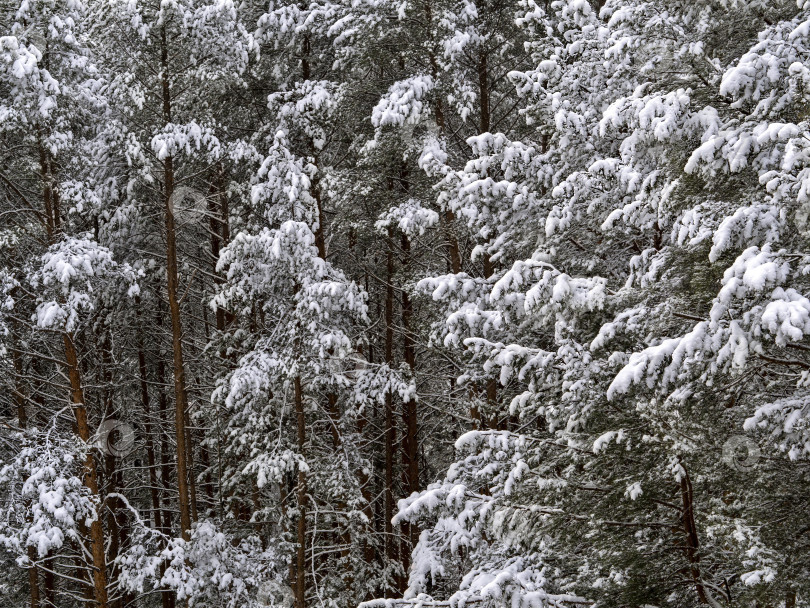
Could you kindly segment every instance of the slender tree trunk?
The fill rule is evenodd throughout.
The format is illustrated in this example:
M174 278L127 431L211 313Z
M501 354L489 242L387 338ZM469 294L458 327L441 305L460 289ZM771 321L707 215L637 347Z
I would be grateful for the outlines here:
M385 397L385 470L384 507L386 555L391 560L396 560L396 544L394 536L392 520L394 509L394 461L396 441L396 428L394 423L393 394L389 391ZM393 285L394 263L393 245L390 230L387 239L387 257L385 315L385 362L389 367L393 367L394 315L394 289Z
M17 348L16 334L12 334L12 362L15 373L15 382L14 397L17 408L18 425L22 429L26 429L28 422L28 418L25 406L26 400L23 384L22 386L23 371L23 367L21 354Z
M307 483L305 470L299 469L298 474L297 500L298 506L296 567L295 576L295 608L306 608L306 541ZM306 439L306 424L301 379L299 375L294 378L294 396L297 426L297 440L299 453L304 454Z
M405 494L409 495L419 491L418 430L418 420L417 403L414 398L402 404L402 413L404 432L402 439L402 481ZM416 364L414 339L411 328L413 305L407 291L403 288L402 295L403 357L405 362L413 373ZM404 570L408 572L412 548L416 543L418 536L418 527L405 521L402 525L403 540L401 557ZM401 237L401 245L403 252L403 269L408 267L410 255L410 241L404 233ZM407 576L401 583L402 591L407 587Z
M63 332L62 337L70 385L71 399L77 432L81 440L87 444L91 437L76 349L73 336L67 332ZM49 243L55 243L61 228L61 222L58 197L52 186L53 182L52 165L49 153L44 146L41 130L38 129L40 170L43 187L43 201L46 213L46 229ZM97 608L107 608L108 604L104 534L100 515L92 522L90 529L93 595ZM89 489L99 509L101 505L99 493L96 463L92 453L88 453L85 462L84 485Z
M374 524L375 518L373 507L372 480L365 466L360 466L357 474L363 502L363 511L367 521L367 527L369 534L363 537L362 542L364 561L367 564L371 564L374 560L375 552L373 544L369 542L369 537L375 528ZM365 428L368 424L368 416L365 411L357 418L357 432L359 437L364 437ZM372 363L371 352L369 352L369 363ZM371 599L368 595L363 600ZM371 593L371 589L367 592Z
M120 531L117 518L118 506L118 498L108 496L119 491L120 487L116 482L117 458L111 454L105 454L101 482L107 496L103 502L106 513L107 552L110 566L108 574L110 582L115 584L117 573L116 563L120 550ZM121 608L121 597L110 600L110 608Z
M168 408L166 373L163 352L158 352L156 368L156 380L159 387L158 400L158 423L157 430L160 440L160 477L159 492L163 497L162 504L167 505L169 501L166 497L171 476L171 463L169 455L169 449L166 432L162 428L169 417ZM168 508L164 507L161 517L162 533L167 536L171 533L172 525L172 514ZM162 608L175 608L175 596L170 590L163 590L161 594ZM159 304L158 312L156 320L158 327L162 329L163 323L163 313ZM161 564L160 569L161 579L165 569L165 565Z
M175 404L176 459L181 531L181 536L186 541L190 540L191 516L188 482L186 427L187 394L182 342L182 329L178 282L176 239L176 233L173 204L174 182L174 168L172 156L167 156L163 162L164 174L164 201L165 205L167 292L171 318ZM168 67L168 47L165 23L161 29L161 77L164 123L171 124L171 97Z
M490 100L490 87L488 69L488 57L485 49L481 49L479 52L477 69L478 73L480 110L479 133L486 133L490 131L491 125Z
M150 397L148 389L146 361L142 337L139 330L138 357L141 403L144 415L144 422L145 442L152 509L152 518L155 529L163 529L160 498L157 475L150 407ZM139 305L138 300L135 305Z
M299 469L298 474L297 502L299 510L297 524L297 541L295 591L295 608L306 608L306 572L307 496L306 473ZM299 374L294 380L294 396L297 426L297 440L299 453L303 455L306 443L306 422L303 399L302 382ZM325 247L323 214L321 206L320 192L316 181L312 188L317 207L318 225L315 231L315 239L319 257L325 258ZM302 59L301 64L303 81L308 81L311 76L310 56L311 46L309 36L305 35L302 44ZM311 146L314 156L314 146Z
M198 521L198 507L196 481L194 462L193 444L194 446L192 427L187 407L184 416L184 421L186 433L186 455L189 483L190 510L192 521Z
M72 336L67 332L63 332L63 340L71 388L71 395L76 425L79 436L85 443L89 443L91 436L87 415L76 350ZM104 535L100 516L90 524L91 551L93 566L92 578L95 603L98 608L107 608L108 603ZM95 460L92 454L88 453L85 462L85 474L84 483L90 490L92 495L98 499L99 495L97 471Z
M53 557L50 557L45 560L45 566L43 569L43 574L44 606L55 608L57 607L56 598L56 584L55 571L56 563Z
M487 422L484 416L480 412L476 412L480 421L482 428L487 427L494 429L499 428L498 420L497 401L497 380L493 378L487 380L486 385L486 396L488 407L492 416L491 420ZM484 274L485 278L491 277L494 272L494 266L488 255L484 261Z
M171 462L167 434L163 426L169 422L170 417L167 390L166 366L162 349L158 353L156 365L156 380L159 387L158 400L158 425L157 430L160 441L160 492L163 497L162 504L166 505L168 501L167 497L171 475ZM163 533L167 535L171 534L172 520L172 514L168 508L164 507L162 515ZM156 318L157 326L162 329L163 325L163 313L162 308L158 302L158 313Z
M699 542L694 516L694 500L692 484L683 461L681 463L684 473L680 480L680 484L683 506L682 520L686 537L686 555L689 562L691 575L693 579L697 595L700 603L704 604L708 603L707 594L701 578Z
M30 593L30 608L40 608L40 597L38 579L38 571L37 567L32 565L28 570L28 578ZM28 547L27 551L29 560L34 563L37 557L36 550L34 547Z
M216 267L222 247L229 242L228 198L225 190L223 168L219 165L208 196L209 227L211 243L212 271L215 276L215 284L222 284L222 278L216 275ZM233 320L233 315L217 305L216 314L216 326L218 331L222 332ZM225 353L221 352L221 357L225 359Z
M37 132L40 172L43 188L43 199L49 243L53 243L57 232L60 230L61 223L61 219L53 187L53 169L49 151L44 144L44 135L41 128L37 127Z

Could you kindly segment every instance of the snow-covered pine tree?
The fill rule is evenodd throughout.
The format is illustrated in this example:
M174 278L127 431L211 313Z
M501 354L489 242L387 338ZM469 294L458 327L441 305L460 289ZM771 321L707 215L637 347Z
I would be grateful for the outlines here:
M803 452L795 430L804 360L786 352L802 348L803 299L797 279L802 270L801 231L789 226L801 204L800 178L784 178L785 172L802 171L797 150L796 104L800 95L803 6L754 4L606 2L598 12L586 2L532 3L522 23L533 35L530 45L538 69L512 73L518 92L528 100L522 111L538 135L516 142L502 135L470 140L480 158L459 186L473 217L505 217L499 253L505 267L484 284L456 276L425 279L421 287L447 304L445 342L474 350L485 374L498 373L518 430L469 433L456 444L465 457L450 468L444 482L401 504L400 518L428 518L434 525L422 537L407 599L457 581L452 600L509 597L522 603L596 600L604 604L729 603L741 600L794 603L803 567L780 551L789 534L773 518L802 482L802 467L767 459L750 479L731 470L724 452L745 430L771 429L777 445L794 460ZM750 43L735 49L721 33L730 26ZM502 171L506 179L493 185L492 170ZM804 524L791 515L794 538ZM482 202L498 210L484 215Z

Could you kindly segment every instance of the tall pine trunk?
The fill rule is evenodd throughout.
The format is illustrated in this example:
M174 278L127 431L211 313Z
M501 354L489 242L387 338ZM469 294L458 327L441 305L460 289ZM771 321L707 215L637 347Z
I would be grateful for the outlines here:
M70 386L71 401L78 435L85 444L89 444L91 438L77 353L73 335L66 331L62 331L62 339ZM43 202L46 214L46 223L48 242L54 244L61 231L61 222L58 196L53 187L53 167L50 155L44 145L42 133L38 132L39 148L40 174L43 186ZM108 604L104 533L100 513L92 523L89 530L91 544L90 551L92 562L92 580L93 596L97 608L107 608ZM84 465L84 485L89 489L98 509L101 509L96 462L92 453L88 452Z
M175 402L175 421L176 457L181 535L184 540L190 540L191 516L188 482L186 427L187 393L182 343L182 329L178 282L176 235L173 201L174 189L174 168L173 159L170 154L163 162L166 241L166 255L167 293L171 319ZM168 47L165 23L161 30L161 75L163 116L165 125L171 123L171 96L168 66Z
M76 350L73 337L69 332L63 332L63 341L71 390L71 397L76 425L79 436L86 445L90 443L91 435L85 405L84 395ZM91 552L93 569L92 574L93 595L97 608L107 608L108 604L104 533L100 515L90 525ZM97 501L97 508L101 508L98 485L98 475L95 459L92 453L88 453L85 462L84 485L88 487L92 495Z
M395 560L397 553L392 521L394 509L394 461L396 441L396 428L394 422L393 395L390 389L385 396L384 424L385 462L384 497L384 525L386 553L389 560ZM385 362L389 367L393 367L394 317L394 288L393 284L394 264L394 253L390 230L386 241L387 247L385 312Z

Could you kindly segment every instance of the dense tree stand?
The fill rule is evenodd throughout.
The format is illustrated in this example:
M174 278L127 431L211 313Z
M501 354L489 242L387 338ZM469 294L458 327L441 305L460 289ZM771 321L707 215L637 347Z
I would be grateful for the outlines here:
M0 0L0 568L0 608L667 608L810 608L810 155L810 0L137 0Z

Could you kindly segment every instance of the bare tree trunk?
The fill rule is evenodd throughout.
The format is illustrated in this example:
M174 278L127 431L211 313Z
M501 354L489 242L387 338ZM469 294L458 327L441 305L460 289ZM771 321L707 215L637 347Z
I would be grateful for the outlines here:
M62 335L77 433L83 442L89 443L91 435L88 423L80 371L78 365L78 359L73 336L66 331ZM46 226L49 243L55 243L60 230L61 223L58 197L52 186L53 182L52 165L49 154L42 142L42 132L38 129L40 170L43 187L43 201L47 219ZM100 514L90 525L91 552L93 572L92 577L93 597L98 608L108 608L104 536ZM101 506L99 493L96 463L92 453L88 453L85 462L84 484L96 500L99 510Z
M32 565L28 570L28 577L30 592L30 608L40 608L40 596L38 582L38 571L37 567ZM28 547L28 558L33 564L37 556L36 551L34 547Z
M684 473L680 480L680 484L683 506L682 520L686 537L686 555L689 562L691 574L700 603L704 604L708 603L707 593L702 582L700 566L699 541L694 516L694 501L692 484L687 471L683 462L680 463Z
M19 428L24 429L27 427L28 421L27 413L25 408L26 400L24 389L22 384L23 370L22 357L17 347L16 335L12 334L12 361L15 374L15 381L14 396L17 407L17 413Z
M490 89L488 69L488 60L486 51L482 48L479 52L477 69L478 73L479 87L480 112L479 133L486 133L490 131L491 125L490 100Z
M297 538L295 593L295 608L306 608L306 535L307 483L305 471L299 468L298 475L297 501L298 505ZM294 396L297 425L297 440L299 453L303 455L306 442L306 424L301 381L300 375L294 378Z
M64 331L63 340L71 388L71 395L76 425L79 436L84 443L89 443L91 436L88 422L80 373L78 365L78 359L72 335ZM90 524L91 551L93 567L92 575L94 598L98 608L107 608L108 603L107 592L106 566L104 540L104 533L100 515ZM95 498L99 498L97 471L95 460L92 454L88 453L85 462L85 475L84 482Z
M160 388L158 396L158 419L159 423L157 428L160 442L160 468L161 474L160 493L164 497L162 501L164 505L169 502L166 497L171 477L171 462L169 454L170 450L167 438L167 434L163 428L170 416L168 412L169 407L168 402L167 390L166 367L162 351L158 353L156 367L156 376L157 384ZM167 535L171 533L172 521L172 513L168 508L164 507L162 515L163 533ZM156 319L158 328L163 328L163 312L159 302L158 314Z
M394 423L393 396L390 390L385 397L385 433L384 437L385 445L385 463L384 514L386 555L391 560L396 560L396 545L392 522L394 507L394 460L396 441L396 428ZM393 280L394 268L393 245L390 230L387 240L387 261L386 284L385 313L385 362L389 367L393 367L393 337L394 293Z
M159 423L157 429L160 439L160 494L165 495L169 483L171 472L171 464L169 456L169 449L166 434L161 427L167 418L168 402L166 391L166 376L165 365L162 353L157 357L156 376L157 383L160 388L158 402L158 419ZM162 533L168 536L171 532L172 522L171 511L167 508L161 512ZM163 590L161 594L162 608L174 608L175 602L175 595L168 590ZM158 327L162 327L163 315L158 309L157 322ZM160 570L161 578L165 570L165 565L161 564ZM168 499L164 498L163 503L168 504Z
M359 484L363 501L363 510L367 521L366 525L370 534L374 532L375 524L375 519L373 507L372 479L364 466L360 466L358 473ZM371 564L374 560L375 552L373 544L369 542L369 536L364 536L362 543L364 560L366 564ZM363 438L365 429L368 423L368 417L365 411L358 417L357 424L357 434ZM373 363L371 353L369 351L369 363ZM370 596L366 596L363 600L370 599Z
M493 378L487 380L486 385L486 397L489 408L493 414L492 420L488 421L478 411L478 416L481 423L482 427L488 427L494 429L498 429L497 398L497 380ZM484 274L485 278L491 277L494 272L494 266L489 257L487 256L484 261Z
M149 482L152 507L152 518L155 529L163 529L161 508L156 466L150 407L150 397L148 389L146 361L142 337L139 330L138 358L141 401L145 421L144 426ZM136 300L136 305L140 304Z
M53 557L50 557L45 560L45 566L43 569L43 574L44 606L56 608L56 581L54 572L55 572L56 563Z
M402 439L402 479L404 492L408 495L419 491L418 430L418 420L417 403L414 398L402 404L402 415L404 426L404 433ZM413 311L413 305L408 293L404 288L402 294L403 356L405 362L413 372L416 364L414 339L411 328L411 322ZM418 539L418 527L406 521L402 525L403 542L401 560L405 572L409 570L411 552ZM407 268L410 256L410 241L404 233L401 237L401 244L403 251L403 266ZM407 586L407 576L400 584L402 592Z
M190 504L190 510L192 521L198 521L197 499L196 478L195 474L193 446L194 444L191 423L187 407L184 415L184 419L186 434L186 457L188 473Z
M175 404L176 457L181 533L183 540L190 541L191 514L189 497L187 455L189 450L186 444L186 424L187 396L185 372L182 345L182 327L178 283L176 233L173 204L174 184L174 169L172 156L168 156L163 162L164 172L164 183L167 271L167 292L171 318ZM171 96L168 67L168 47L165 24L161 27L161 73L163 116L165 124L171 123Z

